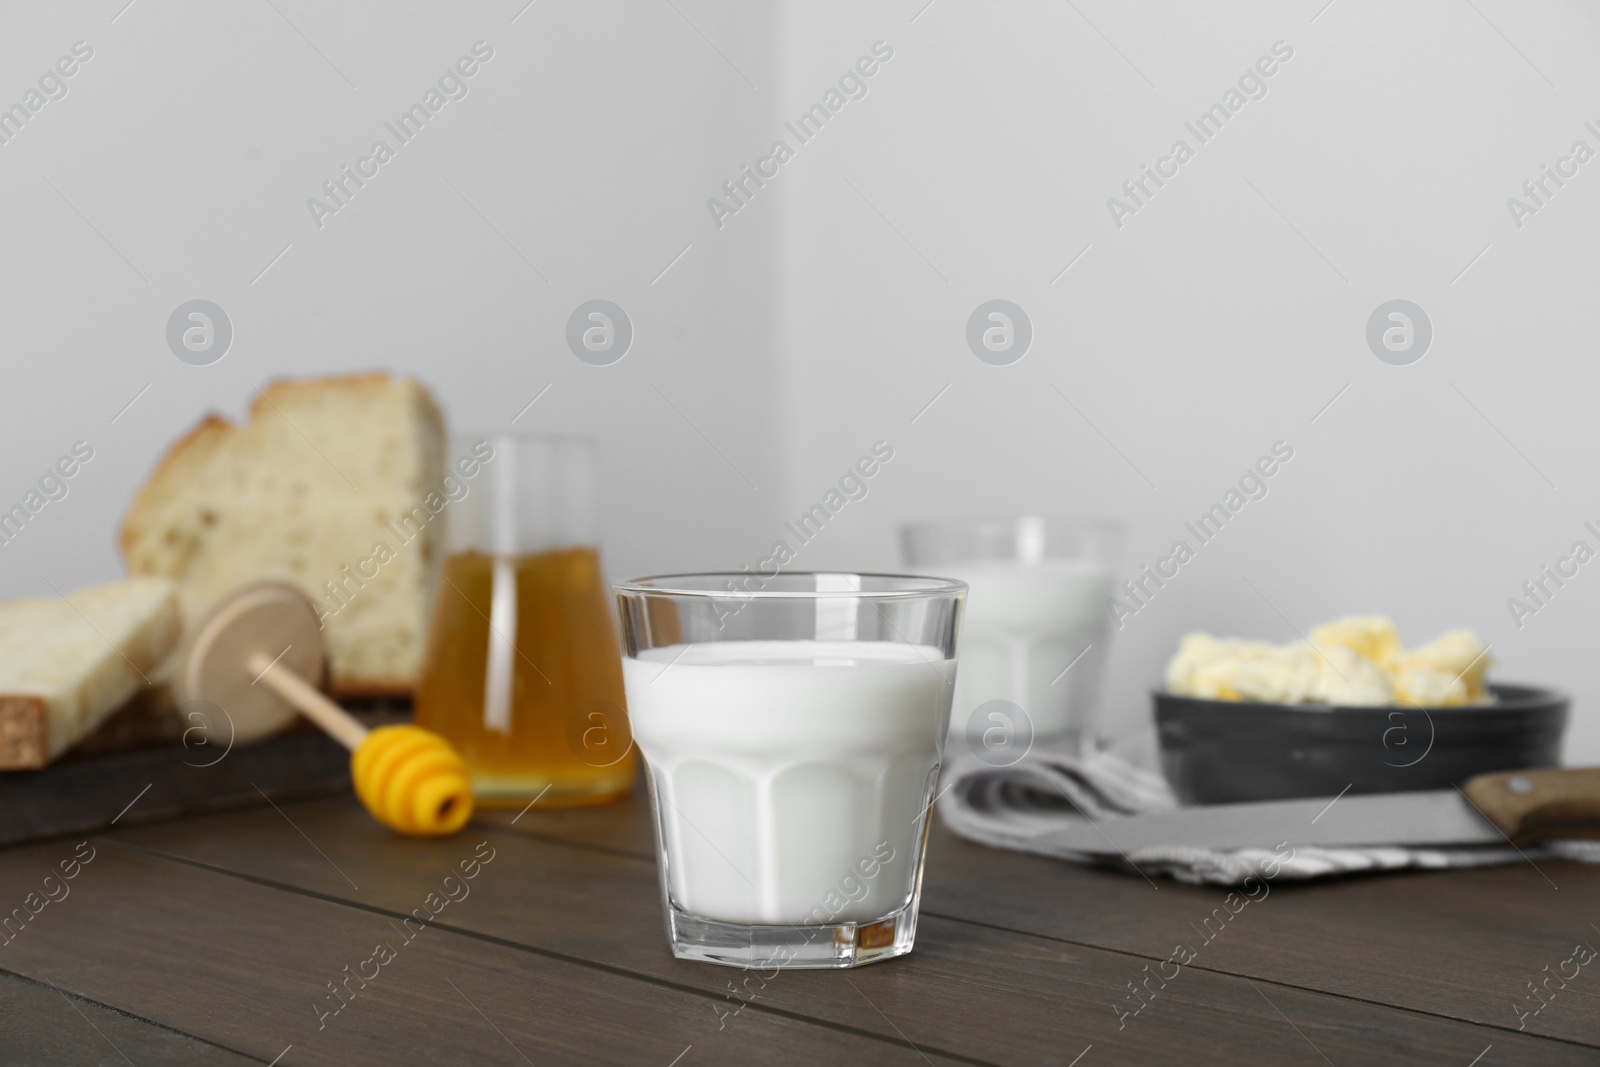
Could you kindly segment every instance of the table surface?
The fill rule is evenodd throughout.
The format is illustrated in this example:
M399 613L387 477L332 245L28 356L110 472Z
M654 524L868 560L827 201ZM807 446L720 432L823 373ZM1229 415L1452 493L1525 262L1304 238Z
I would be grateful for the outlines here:
M348 795L208 814L0 851L0 914L23 908L25 923L0 948L0 1063L640 1064L663 1067L721 1064L1413 1064L1600 1064L1600 964L1573 964L1575 944L1600 944L1600 868L1560 863L1353 878L1312 885L1279 885L1233 914L1218 887L1194 887L980 847L933 829L917 948L911 956L851 971L756 973L675 960L666 948L644 799L596 809L480 813L462 835L443 841L401 840L371 822ZM1196 955L1175 970L1167 961L1181 942ZM465 860L472 880L444 882Z

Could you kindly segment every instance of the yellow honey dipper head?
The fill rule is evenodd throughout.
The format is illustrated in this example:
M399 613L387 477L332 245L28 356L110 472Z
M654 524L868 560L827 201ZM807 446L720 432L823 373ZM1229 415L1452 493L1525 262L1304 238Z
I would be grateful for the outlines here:
M302 714L352 751L351 772L357 795L375 819L399 832L415 836L451 835L467 822L474 808L467 771L457 752L441 737L416 725L386 726L371 730L320 692L315 683L322 676L325 660L317 613L302 591L282 582L264 581L243 586L217 601L191 623L183 638L174 684L179 700L206 700L225 712L239 742L246 743L270 736Z
M351 755L351 772L356 794L376 820L402 833L414 836L442 836L455 833L470 819L474 804L467 771L462 759L443 737L415 725L391 725L373 729Z

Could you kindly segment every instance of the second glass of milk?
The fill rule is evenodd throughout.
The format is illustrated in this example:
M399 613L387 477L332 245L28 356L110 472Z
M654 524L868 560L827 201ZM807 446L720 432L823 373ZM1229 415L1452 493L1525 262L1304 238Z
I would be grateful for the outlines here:
M1034 516L940 520L902 525L902 549L908 566L965 581L970 588L961 641L962 667L954 698L952 731L990 762L1009 750L1008 763L1024 754L1027 740L1086 752L1097 740L1099 695L1110 635L1107 602L1113 595L1113 570L1121 549L1123 527L1112 521ZM1015 712L997 701L1021 708L1023 722L1014 722Z
M914 941L929 810L949 724L964 583L942 579L837 573L752 574L742 573L647 577L615 586L624 634L623 675L633 735L648 768L669 942L676 956L747 967L845 968L908 953Z

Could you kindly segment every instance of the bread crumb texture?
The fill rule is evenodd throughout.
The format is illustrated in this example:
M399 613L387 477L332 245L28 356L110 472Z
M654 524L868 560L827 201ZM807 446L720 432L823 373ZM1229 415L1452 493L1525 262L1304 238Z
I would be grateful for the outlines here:
M151 683L151 677L176 646L182 625L175 585L164 578L139 577L76 591L64 597L21 598L0 604L0 768L41 767L96 727L105 717Z
M413 379L373 375L273 382L258 394L243 425L209 416L170 449L138 493L121 529L121 548L130 573L172 578L187 618L245 582L271 577L295 585L312 598L323 618L332 690L339 696L407 694L416 686L430 602L443 548L443 521L405 523L443 476L444 435L440 412L426 389ZM379 544L386 546L381 566L372 561Z

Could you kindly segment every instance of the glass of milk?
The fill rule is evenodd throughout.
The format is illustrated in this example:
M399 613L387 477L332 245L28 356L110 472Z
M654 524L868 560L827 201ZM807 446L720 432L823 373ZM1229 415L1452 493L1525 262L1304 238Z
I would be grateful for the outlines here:
M758 969L849 967L906 954L914 941L929 811L948 728L956 667L956 641L966 586L947 579L837 573L760 574L747 572L643 578L615 585L624 638L623 676L633 736L647 764L668 938L675 956Z
M1124 539L1121 525L1112 521L1034 516L937 520L902 525L902 550L908 567L964 580L970 589L962 636L962 668L954 698L952 729L957 741L988 762L1019 760L1031 742L1082 753L1096 745L1100 686L1110 638L1108 600L1114 595L1113 572Z

